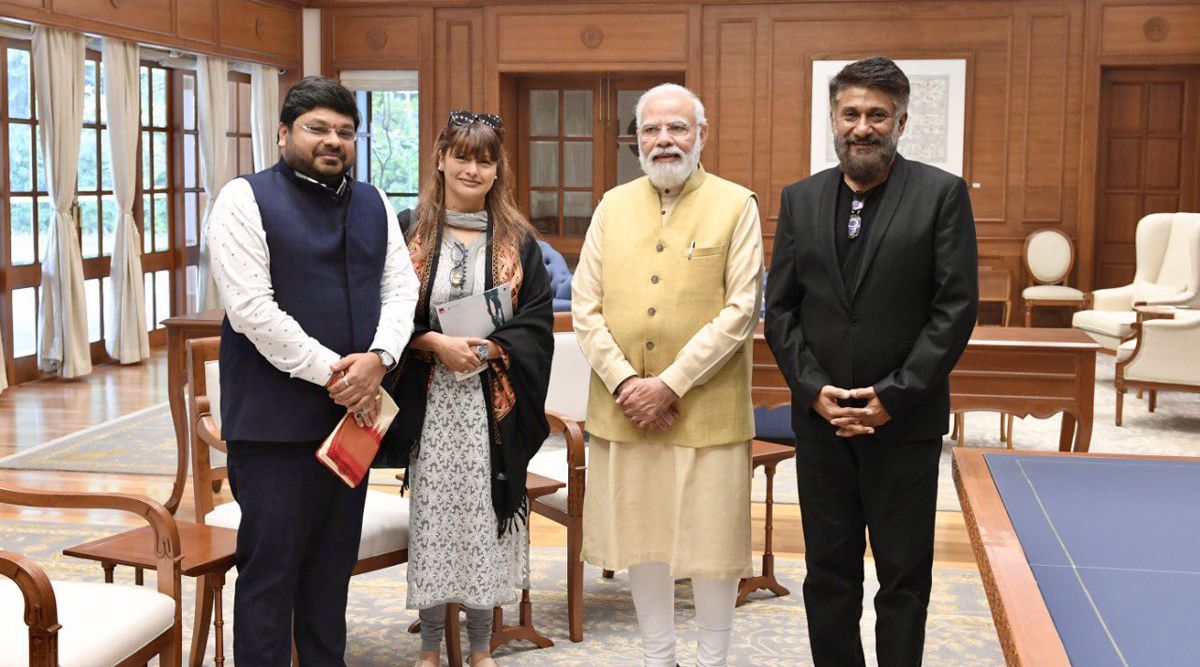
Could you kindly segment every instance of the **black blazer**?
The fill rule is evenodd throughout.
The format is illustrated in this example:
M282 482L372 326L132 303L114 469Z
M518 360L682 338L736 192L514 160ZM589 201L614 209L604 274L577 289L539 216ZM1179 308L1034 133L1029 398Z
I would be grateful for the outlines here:
M935 438L947 433L949 412L949 374L969 341L978 309L977 249L973 215L965 181L942 170L896 156L879 209L865 224L872 225L858 274L851 285L844 285L835 249L834 220L840 169L829 169L784 188L766 294L765 337L791 390L793 430L800 439L833 440L836 429L810 408L821 387L828 384L847 389L872 386L893 419L876 430L876 437L900 441Z

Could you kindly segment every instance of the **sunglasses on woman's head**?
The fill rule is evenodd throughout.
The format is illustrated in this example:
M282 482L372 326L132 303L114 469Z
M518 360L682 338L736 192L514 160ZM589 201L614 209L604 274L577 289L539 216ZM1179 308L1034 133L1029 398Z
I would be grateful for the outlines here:
M478 122L488 126L495 130L500 131L503 129L502 119L497 115L485 113L476 114L468 110L454 110L449 113L448 121L448 125L463 126Z

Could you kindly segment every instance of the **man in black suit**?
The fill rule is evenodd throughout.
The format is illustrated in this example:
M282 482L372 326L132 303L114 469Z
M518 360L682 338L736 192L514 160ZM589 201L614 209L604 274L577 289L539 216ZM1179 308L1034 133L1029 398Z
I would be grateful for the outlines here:
M807 572L803 588L812 652L816 665L864 665L859 626L862 609L864 529L869 533L880 589L875 598L877 655L880 666L921 664L926 614L930 594L939 453L949 418L949 374L967 344L976 318L978 296L976 235L967 187L962 179L925 164L905 160L896 150L907 120L909 80L889 58L875 57L846 66L830 83L831 124L840 165L784 188L766 296L766 338L791 389Z

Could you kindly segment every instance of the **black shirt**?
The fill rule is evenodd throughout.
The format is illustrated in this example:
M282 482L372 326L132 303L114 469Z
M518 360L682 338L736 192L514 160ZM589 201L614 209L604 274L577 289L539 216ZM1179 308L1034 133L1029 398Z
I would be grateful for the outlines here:
M837 203L833 223L837 257L846 290L850 291L861 264L865 246L874 226L875 216L887 185L887 180L861 194L864 204L863 208L859 214L862 220L860 232L856 238L850 238L848 228L851 212L851 203L854 198L854 191L846 184L844 179L839 179Z

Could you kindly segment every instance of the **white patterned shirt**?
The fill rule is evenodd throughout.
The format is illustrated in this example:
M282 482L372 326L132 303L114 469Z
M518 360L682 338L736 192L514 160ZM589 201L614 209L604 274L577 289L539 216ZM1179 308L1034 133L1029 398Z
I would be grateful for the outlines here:
M248 180L236 178L222 188L214 204L206 232L210 253L210 266L231 327L248 338L272 365L293 377L324 386L332 376L331 366L342 357L307 334L296 320L277 304L271 282L269 248L258 205ZM411 335L419 286L391 201L380 191L388 223L387 244L382 278L380 319L370 349L382 349L398 360Z

